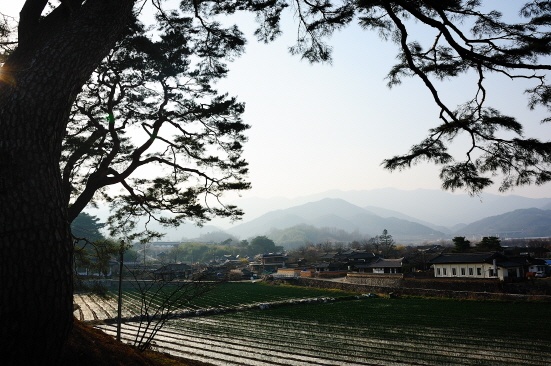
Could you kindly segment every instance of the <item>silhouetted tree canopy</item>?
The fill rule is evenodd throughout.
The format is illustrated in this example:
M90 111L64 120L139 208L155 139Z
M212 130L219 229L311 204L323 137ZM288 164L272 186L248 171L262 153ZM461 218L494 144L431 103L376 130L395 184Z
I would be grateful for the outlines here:
M111 239L105 238L101 231L105 225L97 217L82 211L71 223L71 231L74 241L74 247L75 267L80 270L86 269L92 275L107 275L109 272L109 261L119 253L120 244Z
M387 258L392 257L396 250L395 242L391 234L388 233L388 230L384 229L381 235L376 236L372 245L373 245L375 249L375 253L381 254L383 257Z
M193 197L210 196L216 201L225 190L248 188L244 178L246 163L240 157L246 126L239 119L244 107L233 98L217 94L211 83L227 74L226 61L242 53L245 39L236 26L223 27L217 20L218 16L239 11L257 12L259 26L255 34L260 41L268 42L280 34L279 21L281 13L288 6L295 11L298 22L297 42L289 50L312 62L331 61L331 49L328 38L333 32L356 21L366 30L378 32L383 39L393 41L399 49L399 63L391 67L388 76L389 86L398 85L404 77L416 76L422 79L440 109L441 125L432 129L426 139L411 148L410 153L385 160L384 166L391 170L407 168L421 161L429 161L442 166L440 177L445 189L464 189L473 195L493 183L493 175L499 174L503 191L518 185L546 183L550 178L550 142L522 136L523 124L488 105L485 86L487 75L496 74L509 79L533 80L533 87L526 90L529 107L549 106L549 87L546 82L546 73L551 66L545 62L551 48L548 29L551 7L547 1L528 1L518 4L517 23L507 23L502 10L488 8L484 1L465 0L445 1L291 1L181 1L180 9L167 10L178 3L156 0L149 2L157 14L153 30L138 22L143 2L137 2L131 22L88 81L74 103L64 142L63 179L72 219L92 200L101 198L111 200L119 223L130 216L150 215L165 223L175 224L184 217L203 222L214 215L240 216L240 211L233 207L218 209L198 203ZM22 48L32 30L48 26L48 19L60 17L65 8L62 4L43 19L32 21L44 10L45 2L25 6L19 25L19 46L9 34L10 18L4 17L0 29L4 49ZM478 75L474 95L459 106L448 106L438 92L438 81L458 77L468 73ZM464 159L453 158L448 149L453 140L464 133L471 137ZM422 40L407 32L414 19L425 27ZM140 170L153 163L165 169L153 176L140 175ZM114 196L101 189L117 184L124 188L124 193ZM79 0L67 6L73 12L85 12ZM155 216L162 210L174 211L170 218ZM219 170L219 175L205 172L207 166ZM211 155L210 145L221 153ZM143 133L144 138L135 138L137 132Z
M202 223L215 216L238 217L243 213L234 206L222 205L220 199L225 191L249 189L249 183L245 181L248 165L241 157L247 125L242 122L243 105L225 95L219 95L212 87L213 83L227 73L224 61L240 53L244 42L235 29L223 30L224 36L214 36L200 24L194 24L191 18L171 19L159 16L157 36L152 39L143 25L136 21L123 40L114 47L86 83L73 106L64 142L62 160L63 183L69 205L69 219L98 198L110 203L114 211L109 221L112 235L119 235L137 227L137 218L148 217L167 225L176 225L186 219ZM120 184L124 193L116 194L102 188ZM162 212L170 212L171 216L161 216Z
M485 252L502 251L503 248L501 246L501 240L497 237L492 236L488 237L483 237L481 241L475 245L475 250L479 252Z
M82 212L72 221L71 226L71 233L76 240L81 239L85 241L93 242L105 238L101 231L104 228L105 224L101 222L99 218L86 212Z
M470 243L471 242L464 237L457 236L459 237L453 237L452 241L454 245L454 247L453 251L458 253L462 253L469 252L471 248Z
M282 250L282 248L275 245L274 241L266 236L257 236L252 239L249 246L248 251L250 255L254 255L261 254L271 253Z
M391 67L388 76L388 87L399 85L403 78L415 76L421 79L439 108L440 125L431 129L425 139L412 147L407 154L386 159L383 164L388 170L403 170L424 160L441 166L440 176L443 188L451 190L461 189L471 194L477 194L497 180L500 184L500 190L505 191L517 186L547 183L551 178L551 145L549 141L523 135L523 122L488 105L487 80L491 74L508 80L533 82L526 92L529 109L540 107L550 110L551 92L546 77L551 67L548 57L551 51L549 26L551 19L551 3L547 1L520 1L515 4L518 13L510 14L512 5L506 2L492 3L480 0L360 1L291 1L299 21L299 30L296 44L290 51L313 62L330 61L331 48L324 40L334 32L352 22L358 22L365 30L378 32L382 39L395 43L399 51L397 64ZM457 106L449 105L442 95L439 82L466 75L476 75L472 95L465 95L464 103ZM451 144L461 136L468 136L468 142L463 156L455 157L449 151ZM548 116L541 122L549 122ZM516 19L513 23L505 19Z

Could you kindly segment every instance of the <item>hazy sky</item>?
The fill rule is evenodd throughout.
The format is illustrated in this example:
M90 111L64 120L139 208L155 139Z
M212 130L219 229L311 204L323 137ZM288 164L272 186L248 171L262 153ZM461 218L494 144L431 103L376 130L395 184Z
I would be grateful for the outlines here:
M293 44L294 27L290 16L284 27L284 36L268 46L254 41L252 23L240 18L238 23L250 38L246 53L232 64L229 78L219 83L218 88L246 102L245 122L252 126L248 133L249 141L246 145L245 156L250 164L250 179L254 189L243 193L243 197L296 197L333 189L346 190L358 190L391 187L403 189L439 189L438 169L428 165L417 166L408 171L389 173L380 166L383 159L408 152L410 146L424 138L428 129L437 125L438 111L427 90L418 79L406 79L401 86L389 90L384 79L389 69L395 62L396 49L393 44L382 41L374 34L362 31L355 25L333 36L330 42L334 49L332 65L313 65L287 53L287 47ZM526 134L550 139L549 127L539 125L544 112L529 113L523 93L525 86L517 87L510 80L503 79L493 84L492 105L527 121ZM472 97L473 87L467 76L442 84L442 93L452 107ZM540 187L517 188L510 193L533 197L551 197L551 184ZM8 0L0 4L0 12L18 13L23 0ZM493 3L518 6L523 1L499 1Z

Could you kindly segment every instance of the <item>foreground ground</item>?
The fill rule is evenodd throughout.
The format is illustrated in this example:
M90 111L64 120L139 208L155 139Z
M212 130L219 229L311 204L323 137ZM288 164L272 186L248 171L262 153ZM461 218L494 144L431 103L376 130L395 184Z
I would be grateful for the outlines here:
M93 328L79 321L75 321L74 327L72 332L60 366L177 366L207 366L210 364L191 360L187 360L160 353L152 352L139 353L133 348L116 340L99 330Z
M541 301L493 301L437 299L379 296L354 296L338 291L326 292L302 287L286 286L272 286L249 283L234 283L218 287L193 303L187 303L184 318L171 320L156 336L154 348L187 359L194 359L212 365L383 365L449 365L492 364L525 365L546 364L551 357L551 333L546 320L551 318L551 306ZM81 307L80 315L93 321L96 326L114 336L116 326L110 322L101 323L100 315L108 316L112 311L111 300L80 295ZM122 335L126 342L132 342L138 331L136 322L127 321L123 326ZM124 303L129 307L128 312L132 313L132 293L127 291ZM180 360L176 364L187 365L193 363Z
M520 303L499 301L453 300L410 298L367 297L363 299L309 303L297 303L289 306L269 307L172 320L157 334L155 348L171 354L220 366L248 366L285 365L289 366L396 365L545 365L551 357L551 333L546 320L551 318L551 309L548 303ZM132 341L138 329L138 323L125 323L123 327L123 340ZM108 333L114 335L114 324L97 325Z

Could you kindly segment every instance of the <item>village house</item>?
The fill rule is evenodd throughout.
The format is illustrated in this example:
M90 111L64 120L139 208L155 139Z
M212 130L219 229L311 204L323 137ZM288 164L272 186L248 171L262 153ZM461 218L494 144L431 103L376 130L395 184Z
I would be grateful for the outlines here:
M376 261L381 258L380 257L371 252L363 251L353 251L347 255L346 259L349 271L354 271L363 272L367 265Z
M278 268L276 273L274 274L274 278L296 278L300 277L300 272L301 274L302 270L297 268Z
M483 252L485 253L448 253L442 254L434 258L429 261L434 270L434 276L438 278L492 278L499 279L503 281L524 278L524 263L509 258L496 252L492 253Z
M535 274L533 275L539 277L543 277L547 276L547 264L545 260L541 259L531 259L530 262L528 269L528 272Z
M288 257L283 253L269 253L256 256L254 262L249 262L249 268L254 272L260 274L267 274L276 272L280 268L285 268Z
M321 262L315 265L316 270L317 272L332 271L342 271L344 270L361 272L365 265L378 259L380 257L371 252L354 250L347 250L349 251L337 252L329 252L320 257Z
M190 265L183 263L175 263L171 264L167 264L153 271L154 278L164 281L170 281L176 279L184 279L189 277L192 273L192 268Z
M312 266L314 269L316 273L323 272L337 271L341 271L343 268L343 264L339 262L320 262L318 263L317 263Z
M377 258L376 260L363 266L363 272L367 273L382 274L399 274L403 273L403 264L407 262L404 258L393 259L389 259Z

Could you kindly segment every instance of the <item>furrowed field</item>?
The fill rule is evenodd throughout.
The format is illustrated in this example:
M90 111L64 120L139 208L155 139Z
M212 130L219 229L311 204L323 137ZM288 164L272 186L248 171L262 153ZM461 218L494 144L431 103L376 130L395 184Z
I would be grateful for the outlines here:
M458 365L546 365L551 358L551 307L549 303L469 301L404 298L393 299L385 298L358 297L342 292L247 283L231 283L216 288L184 309L190 316L171 320L156 337L155 349L175 355L219 365ZM81 305L83 320L114 317L117 299L77 295L74 300ZM124 297L125 309L122 315L131 316L137 309L137 293L127 292ZM123 327L123 340L133 341L138 322L127 322ZM115 324L103 324L97 326L110 334L115 334ZM216 313L212 308L220 308L227 312ZM286 301L294 305L281 306Z

